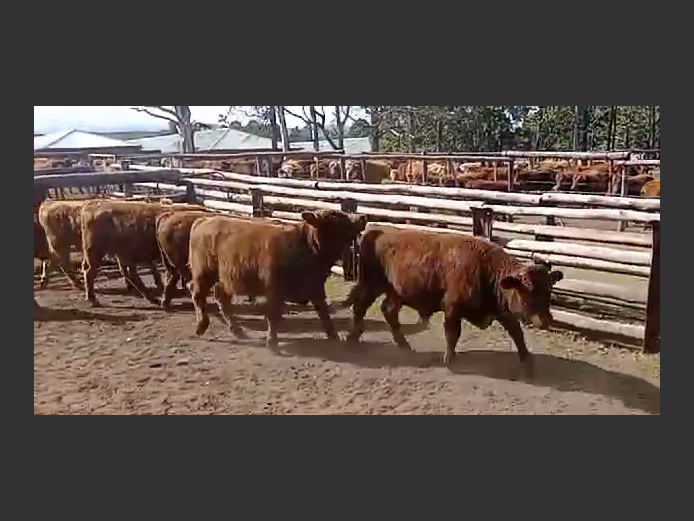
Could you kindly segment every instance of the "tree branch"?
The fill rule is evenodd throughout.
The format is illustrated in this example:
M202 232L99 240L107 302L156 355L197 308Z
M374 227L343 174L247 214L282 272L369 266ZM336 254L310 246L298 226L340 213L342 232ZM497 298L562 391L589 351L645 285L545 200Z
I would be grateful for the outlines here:
M293 116L303 121L307 124L310 124L310 118L307 117L309 116L302 116L290 110L285 106L284 111L288 114Z
M151 116L159 119L163 119L167 121L172 122L178 125L179 121L174 112L174 117L170 117L163 114L159 114L152 112L146 108L140 107L131 107L132 110L139 112L145 113Z

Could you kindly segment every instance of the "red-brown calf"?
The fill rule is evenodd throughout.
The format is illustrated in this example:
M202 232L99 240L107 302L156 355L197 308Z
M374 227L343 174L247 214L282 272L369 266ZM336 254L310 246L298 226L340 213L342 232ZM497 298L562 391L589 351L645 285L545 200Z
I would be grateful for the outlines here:
M460 335L462 318L481 329L486 329L497 319L512 338L529 373L532 369L532 358L527 349L518 317L546 329L552 320L549 307L552 287L564 277L561 271L553 271L547 264L527 266L495 244L488 241L472 237L410 231L387 231L375 229L365 233L361 242L358 281L342 306L354 306L354 324L348 340L356 343L364 332L364 315L380 295L386 295L381 308L397 345L405 349L412 349L402 332L398 316L402 305L414 308L425 321L436 312L443 311L445 315L444 326L447 346L444 362L449 363L453 360Z
M352 217L340 211L326 211L319 213L304 212L302 223L286 225L257 220L244 221L223 216L200 218L193 224L190 235L189 258L191 273L190 289L197 315L197 334L202 336L209 326L209 317L205 309L207 295L214 286L215 299L230 330L235 336L242 338L247 336L232 314L231 301L234 295L266 296L267 345L273 348L277 346L277 325L282 316L284 302L312 303L329 338L338 338L330 317L324 287L332 267L344 251L365 227L367 221L365 217Z

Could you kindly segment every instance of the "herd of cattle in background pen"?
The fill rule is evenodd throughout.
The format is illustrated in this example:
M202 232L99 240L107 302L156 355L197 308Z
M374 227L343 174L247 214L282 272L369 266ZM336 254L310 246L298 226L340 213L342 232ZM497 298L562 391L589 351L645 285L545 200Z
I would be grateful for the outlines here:
M444 312L445 363L453 361L463 319L484 330L497 320L515 342L524 369L531 375L533 362L526 346L520 320L546 329L551 322L550 303L552 288L564 275L544 261L526 265L499 246L480 238L415 231L369 229L365 232L368 218L339 211L303 212L300 223L290 224L266 218L242 218L218 213L203 206L162 199L112 200L104 197L83 200L44 200L35 204L34 257L43 261L41 286L48 286L51 268L59 268L94 307L100 305L94 289L95 277L107 258L114 259L129 289L134 289L151 303L169 310L179 282L189 290L196 312L196 334L203 335L209 326L206 300L211 293L230 332L240 339L246 336L230 305L234 296L264 297L268 347L277 348L277 327L287 303L312 304L329 339L337 339L324 287L335 263L361 234L358 279L341 307L353 309L353 325L346 341L357 342L363 334L365 313L378 298L385 295L381 309L398 347L410 349L397 316L403 304L416 310L425 326L434 313ZM277 177L343 179L350 182L380 183L400 182L506 191L510 183L522 189L551 181L556 190L577 189L606 193L618 186L609 162L515 161L513 169L480 161L451 165L451 161L345 160L297 160L284 158L269 175ZM633 171L627 179L628 194L660 197L659 172ZM204 160L190 166L255 175L258 169L257 160ZM141 281L137 266L149 266L160 298ZM69 259L72 249L82 253L82 281ZM165 280L159 275L159 264L164 266Z
M370 159L364 162L348 158L343 162L336 159L305 160L273 157L268 159L264 168L259 166L258 161L247 159L185 159L185 164L181 165L169 158L155 160L156 165L167 168L181 166L252 175L262 174L271 177L302 179L343 179L349 182L361 182L373 184L390 183L401 183L499 191L508 191L510 184L515 192L532 191L578 191L584 193L615 195L619 193L621 175L625 178L625 195L652 197L660 197L660 169L628 165L618 168L611 161L574 161L567 159L547 159L535 161L531 159L518 159L514 161L511 173L508 164L500 164L493 161L448 161L432 160L426 162L426 174L424 161L405 159ZM103 160L104 169L118 165L113 157L112 161ZM62 160L60 166L71 166L77 162ZM638 161L643 154L632 154L631 158ZM509 174L514 176L509 184Z

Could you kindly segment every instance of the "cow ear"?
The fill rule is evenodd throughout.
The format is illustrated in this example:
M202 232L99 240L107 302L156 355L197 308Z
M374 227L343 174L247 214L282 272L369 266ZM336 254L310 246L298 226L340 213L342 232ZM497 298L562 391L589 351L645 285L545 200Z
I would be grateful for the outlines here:
M366 215L361 215L354 219L354 223L356 227L358 232L362 232L366 227L368 223L368 216Z
M523 283L517 277L513 276L508 276L501 279L500 285L502 289L508 290L520 287Z
M308 224L313 226L317 226L318 222L318 218L316 214L312 212L303 212L302 215L302 219Z
M552 286L553 286L559 282L559 281L563 280L564 276L563 272L557 270L550 272L550 282Z

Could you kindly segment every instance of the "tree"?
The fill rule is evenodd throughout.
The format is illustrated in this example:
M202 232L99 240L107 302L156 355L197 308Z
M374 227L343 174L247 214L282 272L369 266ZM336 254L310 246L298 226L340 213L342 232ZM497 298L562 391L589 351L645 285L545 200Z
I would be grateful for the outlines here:
M195 153L194 135L196 128L199 124L194 123L191 118L190 106L175 106L171 107L163 106L141 106L139 107L132 107L133 110L145 113L153 117L165 120L169 123L170 128L175 130L182 139L182 152L185 154Z
M286 106L277 106L277 112L280 125L283 147L283 151L288 152L290 149L289 135L288 133L286 121Z

